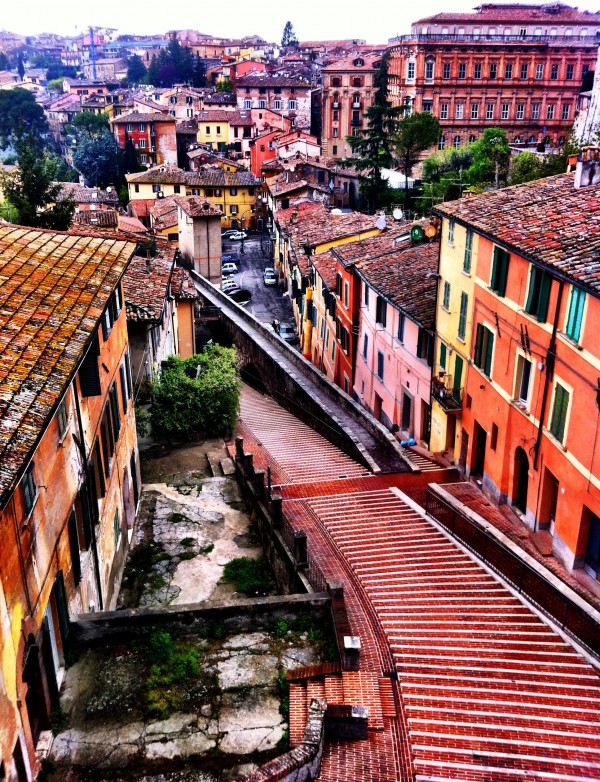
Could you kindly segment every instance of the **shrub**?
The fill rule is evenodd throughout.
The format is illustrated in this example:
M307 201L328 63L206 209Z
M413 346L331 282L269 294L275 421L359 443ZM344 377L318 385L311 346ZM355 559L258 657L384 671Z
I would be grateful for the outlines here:
M199 652L192 647L175 645L170 634L166 631L158 630L151 633L148 643L148 656L153 662L146 685L146 705L149 716L165 719L181 707L182 696L172 689L174 684L181 684L192 678L198 677L200 673L199 660Z
M266 561L263 557L256 559L245 557L239 557L231 560L225 565L222 580L233 584L236 590L249 596L264 595L268 593L273 586L273 581Z

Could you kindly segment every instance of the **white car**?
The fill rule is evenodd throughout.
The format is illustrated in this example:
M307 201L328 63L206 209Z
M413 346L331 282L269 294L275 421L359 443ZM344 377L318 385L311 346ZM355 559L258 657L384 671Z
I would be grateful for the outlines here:
M276 286L278 282L278 276L273 268L266 268L264 271L263 276L264 286Z
M227 291L235 289L239 287L237 283L233 278L227 278L222 281L221 287L222 291L227 292Z
M247 233L243 231L233 231L228 235L228 239L231 240L239 240L246 239L247 237Z
M236 274L238 270L237 264L233 262L223 262L221 268L222 274Z

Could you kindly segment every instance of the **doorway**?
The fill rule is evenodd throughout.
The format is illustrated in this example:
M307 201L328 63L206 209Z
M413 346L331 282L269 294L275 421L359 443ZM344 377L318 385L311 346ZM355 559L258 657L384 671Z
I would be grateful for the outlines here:
M600 517L588 511L590 523L584 562L584 567L586 571L595 578L600 578Z
M30 635L25 649L23 663L23 680L27 685L27 692L25 698L25 704L30 728L34 745L38 742L41 732L49 727L49 712L44 689L40 659L39 648L35 641L34 636Z
M374 405L373 414L375 418L379 421L381 419L382 409L382 399L379 395L375 393L374 396Z
M542 495L539 516L539 528L543 530L548 530L553 534L556 515L559 487L558 479L553 475L549 469L545 468L544 473L542 489Z
M513 505L524 514L526 513L527 503L529 472L529 464L527 456L525 452L521 447L517 447L514 458L513 500Z
M428 447L430 443L431 427L431 406L423 401L422 404L421 418L422 422L422 440L426 442Z
M456 436L456 420L454 416L447 415L446 420L446 426L445 449L447 450L454 451L455 440Z
M474 427L474 450L472 468L471 473L475 476L482 476L484 472L487 433L479 423L475 420Z
M469 436L468 432L463 428L461 431L461 439L459 457L459 470L464 473L466 469L468 451L469 443Z
M410 434L412 407L412 399L410 395L403 391L402 404L402 409L401 426L402 430L407 432Z

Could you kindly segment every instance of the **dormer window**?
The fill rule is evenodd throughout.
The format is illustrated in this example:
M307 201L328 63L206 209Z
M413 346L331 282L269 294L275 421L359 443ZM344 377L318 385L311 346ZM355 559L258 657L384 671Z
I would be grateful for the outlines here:
M356 58L353 63L355 67L362 67L364 64L364 60L361 58Z

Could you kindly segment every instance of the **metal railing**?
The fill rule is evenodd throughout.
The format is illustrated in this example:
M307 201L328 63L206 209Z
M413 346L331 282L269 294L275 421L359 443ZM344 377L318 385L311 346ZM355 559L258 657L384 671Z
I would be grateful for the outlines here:
M463 389L451 388L446 387L443 383L433 380L431 392L432 396L446 412L458 412L462 411L462 399Z
M505 35L497 34L493 35L485 34L456 34L431 32L429 33L418 33L399 36L389 39L389 44L408 42L431 42L435 41L448 42L470 42L517 43L564 43L593 45L598 43L598 37L591 35L584 36L570 35Z
M466 547L493 570L500 575L531 603L596 658L600 661L600 624L573 600L566 595L556 586L507 547L465 515L427 488L426 493L425 510Z

